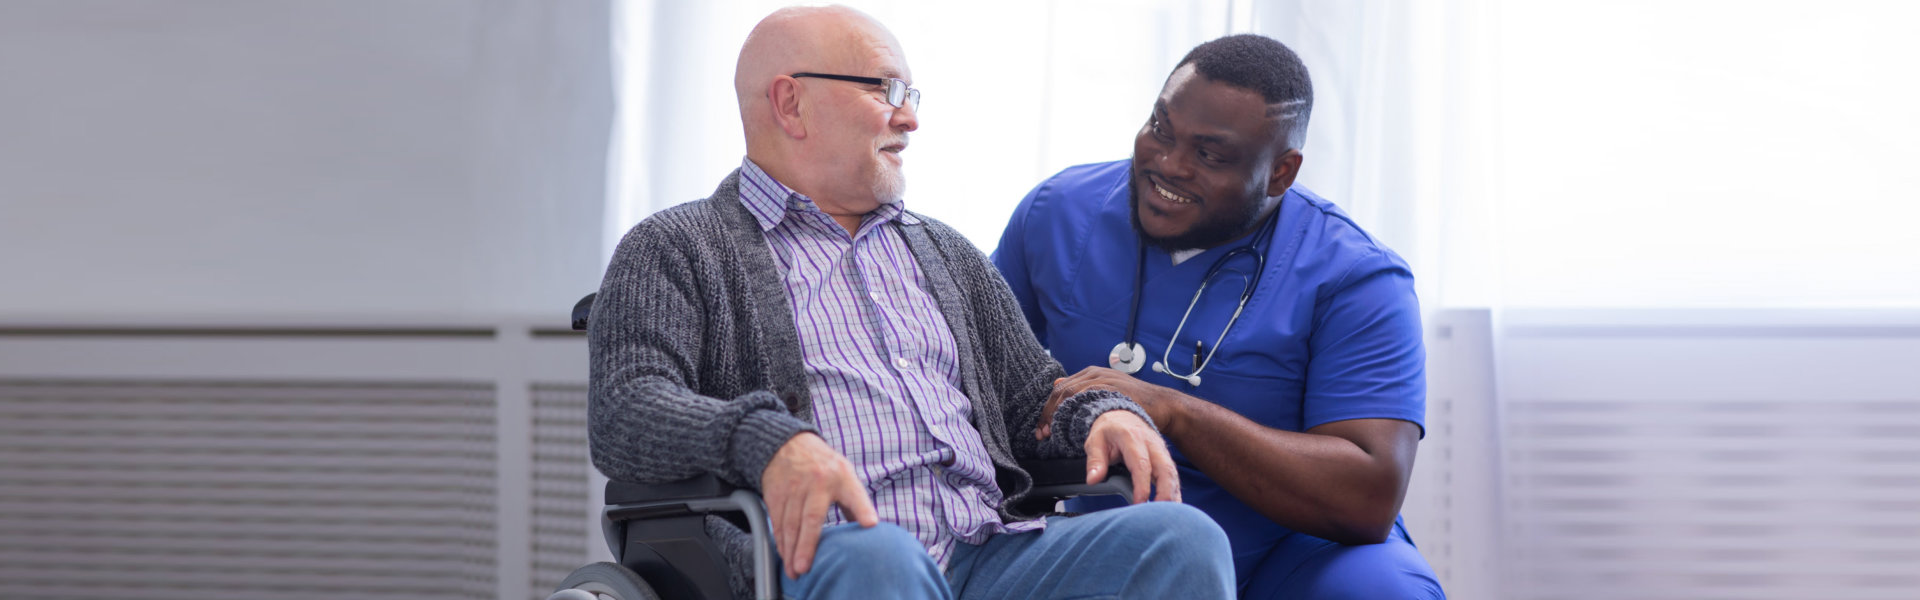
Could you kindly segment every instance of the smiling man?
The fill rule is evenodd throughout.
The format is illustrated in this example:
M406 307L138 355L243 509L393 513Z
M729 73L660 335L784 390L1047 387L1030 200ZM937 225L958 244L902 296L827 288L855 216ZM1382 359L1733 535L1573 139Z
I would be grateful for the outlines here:
M918 122L919 93L899 42L876 20L850 8L832 6L782 8L754 27L740 53L735 80L748 153L709 198L669 208L636 225L619 243L591 312L589 430L594 464L615 481L665 482L707 473L764 495L782 569L782 598L1225 598L1233 593L1227 540L1203 512L1179 503L1178 480L1164 442L1138 405L1118 393L1095 389L1054 404L1054 382L1065 375L1018 318L1018 305L986 257L953 228L904 209L903 153ZM1133 506L1092 515L1040 519L1011 510L1034 485L1016 459L1084 455L1094 480L1114 461L1124 461L1136 481ZM1043 412L1060 434L1041 441L1030 434ZM708 533L724 539L740 535L731 524L712 516Z
M1016 209L994 256L1038 338L1073 375L1057 382L1052 402L1092 390L1116 390L1140 403L1171 443L1185 501L1211 515L1229 535L1242 598L1439 598L1445 595L1398 518L1424 420L1424 362L1418 306L1408 265L1328 201L1295 184L1313 98L1306 69L1291 49L1262 35L1234 35L1193 49L1171 73L1136 139L1132 160L1072 167L1037 186ZM1090 511L1111 505L1077 500L1073 508ZM1043 416L1035 437L1056 436Z

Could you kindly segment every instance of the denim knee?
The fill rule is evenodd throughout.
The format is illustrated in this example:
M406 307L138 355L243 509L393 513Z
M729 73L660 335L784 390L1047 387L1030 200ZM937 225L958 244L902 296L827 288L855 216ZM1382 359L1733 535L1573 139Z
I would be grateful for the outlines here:
M1122 513L1128 513L1128 526L1147 528L1157 533L1159 538L1151 551L1166 554L1171 557L1220 558L1230 567L1231 557L1228 539L1216 522L1204 512L1189 505L1173 502L1149 502L1127 507Z
M1231 597L1236 582L1229 539L1215 521L1202 511L1189 505L1171 502L1149 502L1108 511L1124 519L1117 524L1145 537L1147 542L1139 551L1135 575L1143 587L1132 588L1136 592L1163 597Z
M883 569L900 569L911 568L930 559L925 549L912 534L891 523L881 523L873 527L862 527L855 523L845 523L826 528L821 535L814 562L816 566L830 564L867 565Z
M783 578L783 594L790 598L860 598L870 596L874 590L888 590L888 594L904 598L950 598L950 593L940 569L917 539L897 525L882 523L868 529L852 522L826 528L821 535L810 570L797 580Z

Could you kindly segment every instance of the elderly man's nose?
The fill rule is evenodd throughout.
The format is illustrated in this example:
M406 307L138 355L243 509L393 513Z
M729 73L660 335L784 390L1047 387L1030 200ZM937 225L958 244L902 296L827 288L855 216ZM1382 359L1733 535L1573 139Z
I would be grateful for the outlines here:
M908 101L893 111L892 125L897 129L908 132L917 130L918 126L917 113L917 107L915 103Z

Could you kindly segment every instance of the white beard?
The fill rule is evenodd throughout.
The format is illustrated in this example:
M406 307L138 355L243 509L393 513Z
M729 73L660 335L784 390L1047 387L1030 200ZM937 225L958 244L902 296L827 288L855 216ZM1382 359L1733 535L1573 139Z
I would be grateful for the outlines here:
M901 168L897 168L890 164L882 164L877 177L873 184L874 199L881 205L897 204L903 201L905 185L904 175Z

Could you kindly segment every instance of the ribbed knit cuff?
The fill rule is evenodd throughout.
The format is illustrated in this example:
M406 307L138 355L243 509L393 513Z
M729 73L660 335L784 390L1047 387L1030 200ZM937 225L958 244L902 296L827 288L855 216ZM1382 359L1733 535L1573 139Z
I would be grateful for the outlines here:
M1084 447L1094 421L1106 412L1120 410L1132 412L1157 431L1157 427L1145 411L1125 395L1109 390L1090 390L1076 395L1062 402L1054 416L1053 429L1056 434L1066 434L1065 441L1077 449Z
M740 474L742 480L735 483L744 484L747 488L758 490L762 473L778 449L798 433L818 431L815 427L789 414L776 410L756 410L745 414L733 432L729 449L729 466Z

